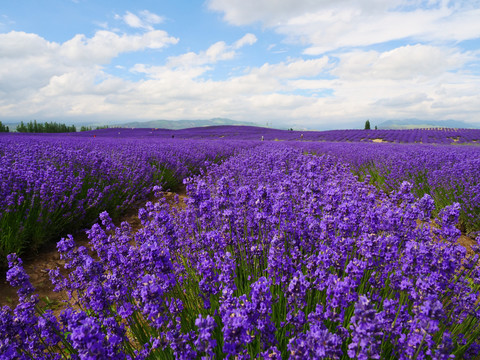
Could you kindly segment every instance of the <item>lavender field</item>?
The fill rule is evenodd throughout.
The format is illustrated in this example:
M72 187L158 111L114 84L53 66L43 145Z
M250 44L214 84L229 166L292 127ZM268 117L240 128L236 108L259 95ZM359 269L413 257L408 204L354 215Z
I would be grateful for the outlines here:
M191 139L258 140L263 136L265 140L294 140L340 142L380 142L403 143L444 144L480 144L480 129L457 129L443 128L400 130L341 130L319 131L292 131L258 127L244 126L210 126L206 127L179 130L157 129L131 129L127 128L107 129L77 133L70 135L81 137L89 136L123 138L168 138Z
M26 249L33 252L50 240L58 241L58 235L91 226L101 211L108 211L114 218L130 207L145 202L153 186L158 185L174 190L181 184L183 179L201 170L210 162L217 161L248 145L241 142L216 144L204 141L188 142L179 140L174 142L157 139L145 143L132 138L117 139L110 137L72 137L65 135L56 136L11 134L0 136L0 172L1 176L0 189L0 265L6 265L5 256L11 252L21 253Z
M243 127L224 127L186 130L110 129L67 135L0 135L0 162L0 254L7 267L6 278L18 291L19 303L14 309L6 306L0 310L0 359L218 359L478 359L480 355L480 246L466 248L457 243L462 234L480 242L480 130L345 131L314 133ZM51 281L67 300L59 313L41 306L22 264L21 257L52 241L58 241L57 248L66 266L50 270ZM134 229L126 222L114 225L124 210L139 205L140 229ZM188 193L182 206L166 201L164 191L175 190L183 183ZM89 247L77 246L71 233L88 227Z

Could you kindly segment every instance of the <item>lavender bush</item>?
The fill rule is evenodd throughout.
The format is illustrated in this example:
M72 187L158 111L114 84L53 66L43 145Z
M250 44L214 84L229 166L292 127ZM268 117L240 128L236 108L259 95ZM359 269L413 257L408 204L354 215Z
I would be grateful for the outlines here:
M161 184L166 188L175 190L184 177L197 173L209 162L214 162L233 154L235 149L250 145L239 142L234 145L226 143L198 141L192 144L182 140L174 141L157 139L147 142L130 139L79 137L63 135L31 135L9 134L0 138L0 268L6 265L5 257L10 252L23 253L26 248L31 252L52 239L58 240L59 234L92 225L101 211L106 210L115 218L135 203L145 202L153 185Z
M157 203L148 202L138 213L144 227L135 233L126 222L116 228L106 211L88 232L91 248L77 247L70 236L57 243L67 271L52 270L50 276L57 289L68 294L68 305L57 318L49 311L39 314L34 311L37 301L18 256L9 255L8 281L18 288L20 303L14 310L4 306L0 318L0 354L1 358L92 359L156 358L163 359L225 358L360 359L475 359L480 355L479 254L466 257L466 250L455 242L460 233L456 226L460 210L456 203L442 209L432 225L433 198L427 194L417 199L409 182L402 182L396 191L388 193L356 178L347 165L334 156L308 154L281 143L268 143L254 149L247 149L219 164L211 164L206 173L185 179L188 195L185 209L173 207L160 197Z
M412 190L418 200L427 194L433 198L436 206L435 215L442 209L456 202L460 204L459 226L464 232L473 234L480 231L480 146L458 146L407 144L375 144L353 143L289 143L308 152L320 154L327 153L349 163L353 172L362 180L367 179L373 184L387 192L393 191L399 187L403 181L409 181L413 186Z

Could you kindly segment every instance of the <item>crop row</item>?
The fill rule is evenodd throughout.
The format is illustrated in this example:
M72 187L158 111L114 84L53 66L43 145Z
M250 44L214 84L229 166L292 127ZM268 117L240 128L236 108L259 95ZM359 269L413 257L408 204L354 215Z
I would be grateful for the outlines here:
M459 225L462 232L473 233L480 230L480 146L437 146L417 144L374 144L352 143L293 143L292 145L307 151L320 154L326 153L350 164L353 172L362 180L366 180L387 192L396 191L404 180L414 185L412 190L418 199L427 194L434 199L436 207L435 215L443 208L454 203L460 203L460 214Z
M320 131L294 131L248 126L214 126L179 130L157 129L143 129L113 128L72 134L72 136L81 137L87 136L125 138L135 137L144 139L155 138L200 139L247 140L272 140L284 140L342 142L379 142L402 143L445 144L480 144L480 129L420 129L398 130L342 130Z
M83 247L77 248L70 236L56 244L69 272L65 275L57 268L49 273L58 291L65 291L75 305L64 310L57 319L49 309L42 314L35 313L36 298L18 257L10 254L7 278L18 289L20 303L14 311L5 306L0 313L0 355L9 359L20 354L40 359L64 357L98 359L148 358L167 359L221 358L362 359L447 359L451 358L474 359L480 355L479 254L466 258L466 250L457 244L459 204L444 207L433 224L434 201L429 195L416 198L409 183L403 182L397 190L389 193L357 179L348 166L332 155L312 155L282 143L270 143L251 149L246 149L219 164L210 164L206 173L185 179L188 195L185 209L172 207L162 199L157 204L149 203L138 212L143 228L134 233L126 222L116 228L106 212L100 215L102 223L94 225L88 233L94 256Z
M166 188L175 190L184 178L200 171L208 161L217 161L234 153L235 149L246 145L197 141L193 143L179 140L175 142L158 139L148 142L140 142L130 139L101 138L96 139L59 136L10 135L1 137L0 144L0 266L6 265L5 257L8 253L15 252L21 254L27 249L31 253L53 238L56 242L59 236L92 225L98 218L99 212L107 210L115 218L125 210L140 202L144 204L153 186L161 184Z
M256 147L265 143L259 141L233 140L211 141L192 137L203 137L211 130L191 129L182 132L191 139L182 139L152 135L142 137L138 131L129 129L135 137L116 138L119 129L106 129L95 132L99 137L61 135L39 136L11 134L0 139L0 266L5 264L5 255L11 252L22 253L27 247L30 252L58 236L92 224L100 212L106 210L114 218L134 204L145 201L152 186L159 184L174 191L184 178L197 172L205 165L205 161L216 161L229 156L242 147ZM362 180L366 178L387 192L397 189L404 180L413 184L413 191L419 199L427 193L433 198L437 209L434 213L455 202L460 204L460 228L468 234L480 230L480 149L476 146L438 146L415 144L387 144L290 141L287 145L298 147L304 151L321 154L328 153L349 164L354 172ZM242 128L243 134L252 134L255 128Z

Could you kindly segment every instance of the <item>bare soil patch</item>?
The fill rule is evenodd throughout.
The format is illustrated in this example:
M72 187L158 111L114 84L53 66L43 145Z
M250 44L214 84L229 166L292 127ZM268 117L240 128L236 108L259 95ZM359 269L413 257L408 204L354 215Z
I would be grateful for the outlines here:
M39 253L34 256L28 256L23 259L23 265L26 272L30 277L30 281L35 288L40 300L40 306L47 306L55 312L59 312L67 298L66 294L53 291L54 286L52 285L49 277L48 270L58 268L63 269L65 261L61 260L55 244L51 244ZM13 308L18 304L17 289L10 286L6 280L6 274L2 272L0 280L0 307L7 305ZM144 206L144 203L139 203L124 214L115 224L118 226L121 222L125 221L129 223L133 231L136 231L142 227L141 223L137 216L138 210ZM184 200L186 196L186 191L183 185L176 193L170 192L163 193L165 198L172 206L179 208L185 208ZM73 234L77 246L82 246L89 247L89 240L85 231L83 231ZM177 195L179 199L179 203L175 201ZM151 201L155 200L152 195Z

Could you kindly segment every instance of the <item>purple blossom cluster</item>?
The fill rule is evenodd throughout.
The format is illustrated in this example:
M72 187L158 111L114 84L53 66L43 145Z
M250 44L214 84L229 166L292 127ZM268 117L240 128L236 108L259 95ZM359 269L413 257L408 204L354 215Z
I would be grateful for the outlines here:
M146 142L136 139L90 138L65 135L8 134L0 137L0 249L0 268L6 265L5 256L11 252L20 252L27 248L33 251L51 239L57 240L59 235L89 226L95 221L101 211L107 210L114 218L134 204L145 203L154 185L161 184L166 188L174 189L181 184L183 178L199 172L209 162L218 161L223 157L232 155L237 149L248 145L201 141L193 143L181 140L175 141L156 139Z
M480 278L479 253L467 256L465 248L455 243L460 231L455 227L460 211L458 204L447 206L433 220L434 200L428 195L418 198L411 183L404 181L394 191L386 192L365 182L359 182L348 164L331 155L314 155L286 143L269 142L257 147L244 149L218 164L212 162L205 173L186 178L187 196L185 208L173 206L160 197L156 203L148 202L139 212L142 228L134 232L126 222L116 227L107 212L100 215L101 222L88 231L91 249L76 247L71 237L64 238L57 245L66 269L53 269L50 276L58 291L65 291L70 299L59 317L34 312L35 298L19 259L11 254L8 280L19 289L20 304L14 309L3 307L0 318L0 358L130 359L135 358L215 359L287 358L298 359L473 359L480 357Z
M460 203L460 226L463 232L470 233L475 237L475 232L480 231L480 146L455 146L411 144L375 144L353 143L296 143L290 142L289 144L309 152L320 154L325 153L336 157L340 160L349 163L353 172L362 179L366 179L387 192L397 190L403 181L408 181L413 185L412 192L419 200L426 194L434 198L436 209L435 214L444 207L456 203Z

